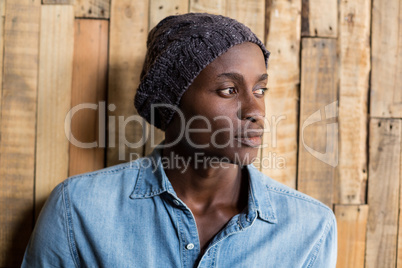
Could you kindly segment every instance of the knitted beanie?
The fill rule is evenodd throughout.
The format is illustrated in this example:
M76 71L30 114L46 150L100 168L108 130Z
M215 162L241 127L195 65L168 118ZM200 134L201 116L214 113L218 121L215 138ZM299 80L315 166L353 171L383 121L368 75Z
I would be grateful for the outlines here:
M256 43L262 50L266 65L270 54L262 43L250 29L238 21L224 16L201 13L189 13L181 15L170 16L164 19L149 32L147 43L147 52L140 78L140 83L135 97L134 104L139 114L151 124L164 131L174 115L175 111L172 107L178 107L181 97L201 71L215 59L234 46L246 42ZM151 109L155 110L151 117ZM156 104L160 107L151 107Z

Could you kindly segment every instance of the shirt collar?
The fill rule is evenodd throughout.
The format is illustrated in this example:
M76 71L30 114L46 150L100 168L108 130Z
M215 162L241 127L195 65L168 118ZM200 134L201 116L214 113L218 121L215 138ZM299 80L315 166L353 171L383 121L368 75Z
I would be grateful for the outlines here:
M129 198L136 199L147 198L167 192L177 197L177 196L164 170L161 156L162 150L159 144L149 156L140 159L132 163L139 168L138 176L136 183L132 192ZM270 193L263 181L263 175L253 164L249 164L247 167L249 174L250 182L248 206L248 214L256 214L263 220L272 223L277 223L277 219L273 202L271 202Z

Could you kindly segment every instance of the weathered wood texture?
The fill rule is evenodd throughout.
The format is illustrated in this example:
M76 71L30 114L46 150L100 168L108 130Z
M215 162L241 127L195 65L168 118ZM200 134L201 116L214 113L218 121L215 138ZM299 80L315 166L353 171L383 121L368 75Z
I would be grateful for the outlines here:
M111 0L42 0L42 3L47 5L49 4L73 5L75 10L75 17L80 18L85 18L106 19L110 19L110 4Z
M71 106L71 94L74 40L74 10L72 6L64 5L43 5L41 12L40 55L39 66L40 64L38 95L37 132L36 146L35 193L35 214L38 215L40 210L46 199L54 187L68 176L69 158L69 143L64 130L64 124L65 118Z
M401 128L400 131L400 137L401 141L400 148L400 156L399 175L399 179L400 187L399 196L398 225L398 236L397 241L398 239L397 258L397 268L402 268L402 197L402 147L402 121L400 120L399 119Z
M239 21L243 23L249 27L261 40L264 40L265 28L265 0L247 0L239 1L232 2L228 2L226 6L226 15Z
M262 153L262 159L271 165L267 167L262 166L262 172L267 175L293 188L296 188L296 182L298 122L298 101L300 77L300 55L300 25L301 17L300 15L301 5L299 1L276 0L267 2L267 13L266 44L267 48L271 53L268 66L268 73L269 77L268 86L269 89L265 98L266 106L266 126L263 141L264 147Z
M106 107L105 103L106 99L107 81L107 64L108 32L109 22L105 20L75 19L75 26L74 55L71 106L79 109L75 113L71 113L71 130L70 137L69 176L104 168L105 148L105 139L106 129L105 125L106 115Z
M401 120L395 119L371 119L369 131L369 171L368 204L370 208L368 219L366 247L366 267L395 267L396 263L397 245L398 223L400 175L401 131Z
M336 50L336 39L306 38L302 40L301 88L300 109L299 159L298 166L298 189L303 192L318 199L332 208L333 200L333 191L334 185L335 167L338 163L338 126L335 120L337 116Z
M110 34L109 59L109 83L108 96L109 110L108 108L109 121L108 132L109 138L107 154L107 166L132 160L143 155L144 144L143 133L146 128L145 120L142 120L135 109L133 102L146 52L146 41L148 30L148 8L149 4L148 1L133 2L130 4L114 0L111 7L112 11Z
M174 0L170 1L158 0L150 0L149 5L150 5L149 10L149 30L151 30L155 25L156 27L157 23L166 17L172 15L174 15L186 13L189 11L189 1L187 0Z
M4 36L4 62L0 130L1 135L0 148L0 267L12 267L20 265L23 254L33 226L33 210L34 202L33 198L35 153L35 148L38 71L40 15L40 0L33 1L15 0L6 2L6 12Z
M4 50L4 46L5 30L4 25L5 27L6 0L0 0L0 51L3 52ZM1 124L1 106L2 94L3 74L3 67L4 69L3 62L4 64L3 59L4 53L0 53L0 68L1 72L0 77L0 126ZM1 132L0 134L1 136Z
M338 5L336 0L302 0L302 21L301 32L302 36L327 37L336 38L337 36Z
M61 5L74 5L75 1L76 0L42 0L42 4L46 5L50 4Z
M226 11L227 0L190 0L189 3L190 8L190 12L204 12L208 13L215 14L225 15Z
M339 155L339 164L337 168L337 191L335 203L348 204L360 204L365 203L365 199L367 178L367 124L368 116L367 112L368 106L368 96L370 65L370 20L371 8L370 1L363 0L355 1L342 0L340 3L340 33L338 41L338 45L340 52L340 75L339 98L339 134L340 138Z
M385 1L377 0L373 0L372 17L372 33L371 37L372 51L372 64L371 81L370 104L370 112L371 116L393 118L402 118L402 25L402 4L400 0L391 0Z
M113 0L74 0L75 12L75 17L86 18L96 18L109 19L110 15L110 2ZM124 0L126 1L116 0L120 2L122 6L128 4L135 4L133 3L138 4L139 1L130 1Z
M346 268L350 267L357 268L364 268L365 245L367 222L369 207L366 205L335 205L335 214L337 219L338 237L338 252L337 267L342 268Z

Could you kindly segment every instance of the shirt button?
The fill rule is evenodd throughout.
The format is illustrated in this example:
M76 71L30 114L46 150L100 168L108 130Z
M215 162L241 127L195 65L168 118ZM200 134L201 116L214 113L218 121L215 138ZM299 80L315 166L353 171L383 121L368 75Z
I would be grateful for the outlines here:
M178 200L174 199L174 201L173 201L175 205L179 206L180 204L180 202Z
M186 245L186 249L191 250L194 248L194 244L192 243L190 243Z

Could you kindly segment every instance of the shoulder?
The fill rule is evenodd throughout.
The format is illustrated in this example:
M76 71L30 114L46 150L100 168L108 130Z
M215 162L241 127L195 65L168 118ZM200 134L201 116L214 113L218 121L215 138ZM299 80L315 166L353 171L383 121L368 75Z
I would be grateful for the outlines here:
M291 233L292 241L293 244L299 244L303 247L309 246L309 252L306 258L307 267L330 267L335 267L337 250L337 225L335 216L332 210L327 206L318 200L303 193L278 182L266 175L258 171L260 181L264 184L265 193L268 198L271 205L274 209L277 220L277 226L278 230L282 230L287 234Z
M325 222L329 225L336 225L335 215L329 207L320 201L308 195L287 186L273 179L257 170L259 175L259 177L273 206L279 219L288 220L292 218L304 222L307 217L308 219L307 223L313 224L314 222L317 224L322 224Z
M81 203L92 200L98 200L101 204L103 199L106 202L112 199L116 200L121 196L130 196L137 183L141 178L141 174L144 170L152 168L152 163L149 157L143 157L134 161L117 165L91 172L72 176L61 183L61 187L63 188L63 194L67 200L74 202L78 200Z
M140 172L141 167L145 167L144 163L149 159L147 157L143 157L134 161L120 164L91 172L81 174L69 177L62 184L70 188L79 187L87 187L102 186L107 187L112 185L115 187L120 184L131 184L135 183L137 179ZM110 188L107 190L111 190Z

